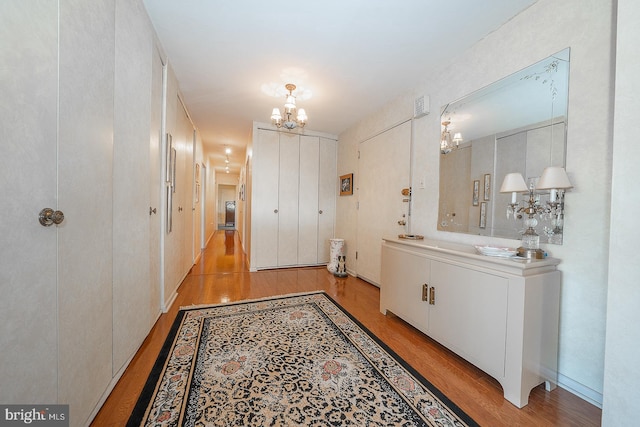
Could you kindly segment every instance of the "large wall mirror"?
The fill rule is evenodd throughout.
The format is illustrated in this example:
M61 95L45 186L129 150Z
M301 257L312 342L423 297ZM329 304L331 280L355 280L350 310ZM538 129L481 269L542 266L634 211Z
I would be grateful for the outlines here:
M507 173L520 172L528 184L534 184L547 166L565 166L569 65L569 48L562 51L458 100L445 105L441 110L442 133L441 140L438 230L506 238L520 239L524 226L521 215L507 217L507 208L512 195L499 193L501 183ZM541 218L537 227L541 242L562 244L561 235L552 236L551 218ZM542 204L546 195L538 195Z

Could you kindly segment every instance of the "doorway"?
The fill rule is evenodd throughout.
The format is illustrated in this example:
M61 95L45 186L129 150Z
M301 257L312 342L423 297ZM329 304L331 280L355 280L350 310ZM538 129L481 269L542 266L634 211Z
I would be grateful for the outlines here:
M218 196L217 205L218 203L217 228L220 230L236 230L236 186L232 185L218 184Z

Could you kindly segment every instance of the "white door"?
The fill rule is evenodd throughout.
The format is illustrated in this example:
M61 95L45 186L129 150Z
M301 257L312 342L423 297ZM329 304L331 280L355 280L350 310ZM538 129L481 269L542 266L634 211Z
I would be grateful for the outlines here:
M0 164L3 219L0 223L0 293L0 345L2 351L0 399L3 403L58 402L70 404L79 420L86 418L112 377L112 138L114 94L114 23L104 11L113 9L113 4L70 4L66 2L42 2L2 1L0 5L0 63L12 65L0 68L2 98L0 110L4 140ZM61 210L66 218L59 226L43 227L38 221L38 212L45 207Z
M59 209L57 191L57 66L57 2L26 2L17 1L0 1L0 63L11 66L0 67L0 119L3 136L3 154L0 158L0 198L4 217L0 223L0 344L1 351L0 376L3 384L0 388L0 402L17 404L36 401L54 403L57 398L57 327L57 240L58 230L57 226L43 227L38 221L38 214L42 208ZM32 25L34 14L41 16L38 25Z
M318 263L318 234L319 188L318 184L319 168L319 137L307 136L304 135L300 137L300 175L298 233L298 264L303 265L312 265Z
M161 167L162 163L162 108L164 88L163 77L165 68L158 52L153 56L152 69L151 107L150 142L150 219L149 223L150 287L150 304L151 322L155 321L160 313L161 301L160 297L161 277L160 273L161 267L161 257L160 253L162 226L161 219L163 207L161 203L164 186L164 172ZM150 324L149 328L154 325Z
M298 264L298 218L299 174L300 140L298 134L280 133L279 181L278 186L278 241L277 245L278 266L289 266Z
M320 138L319 159L319 192L318 197L319 201L318 206L318 234L317 245L318 263L329 263L329 239L334 237L335 210L336 200L337 176L337 141L325 138Z
M277 249L278 235L278 191L279 169L279 137L278 132L258 130L257 142L254 147L251 195L252 199L251 208L251 269L273 267L278 266L278 253Z
M397 223L402 220L407 221L408 203L402 201L406 198L401 193L402 189L410 187L410 166L411 122L407 121L360 144L359 150L360 156L358 167L358 174L354 177L355 185L358 189L357 258L357 275L379 287L382 237L386 235L392 236L405 232L406 228Z
M101 5L60 2L59 104L58 118L58 206L65 214L65 220L58 229L58 326L59 334L58 399L80 409L92 408L112 377L112 303L113 263L112 259L113 161L113 134L104 130L113 128L114 86L114 22L103 15L105 9L113 6L113 1L103 0ZM92 22L91 27L79 26L79 22ZM91 328L87 328L86 319L92 319ZM89 385L86 380L87 374L93 378Z

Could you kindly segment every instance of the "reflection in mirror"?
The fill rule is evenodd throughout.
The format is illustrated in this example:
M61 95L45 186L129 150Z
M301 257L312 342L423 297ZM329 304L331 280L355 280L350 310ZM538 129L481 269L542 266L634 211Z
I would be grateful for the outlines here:
M534 185L547 166L565 167L569 64L569 48L562 51L450 104L442 107L441 122L440 186L438 230L516 239L520 239L525 227L522 215L507 216L507 208L511 200L511 194L499 193L501 182L508 173L520 172L529 185ZM541 243L562 243L561 224L552 215L541 215L537 228ZM546 205L550 194L538 194L540 205ZM518 201L522 204L528 196L521 194Z

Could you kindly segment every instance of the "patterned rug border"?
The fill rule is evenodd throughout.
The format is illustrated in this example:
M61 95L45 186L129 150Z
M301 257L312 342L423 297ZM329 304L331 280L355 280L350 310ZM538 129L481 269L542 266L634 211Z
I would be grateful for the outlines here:
M195 305L180 307L175 319L159 353L126 425L131 426L139 426L143 418L164 368L165 364L182 323L183 319L187 312L197 310L219 307L239 305L264 301L292 298L309 295L322 294L374 341L438 399L452 412L456 414L460 419L470 427L480 427L477 423L457 405L393 350L329 295L324 291L313 291L272 296L262 298L248 299L224 303Z
M236 304L252 303L286 298L303 296L319 294L324 294L331 299L324 291L311 291L307 292L292 293L272 296L251 299L247 299L223 303L203 304L198 305L180 306L180 311L184 310L188 311L192 310L212 308L235 305ZM332 300L334 303L336 302Z

